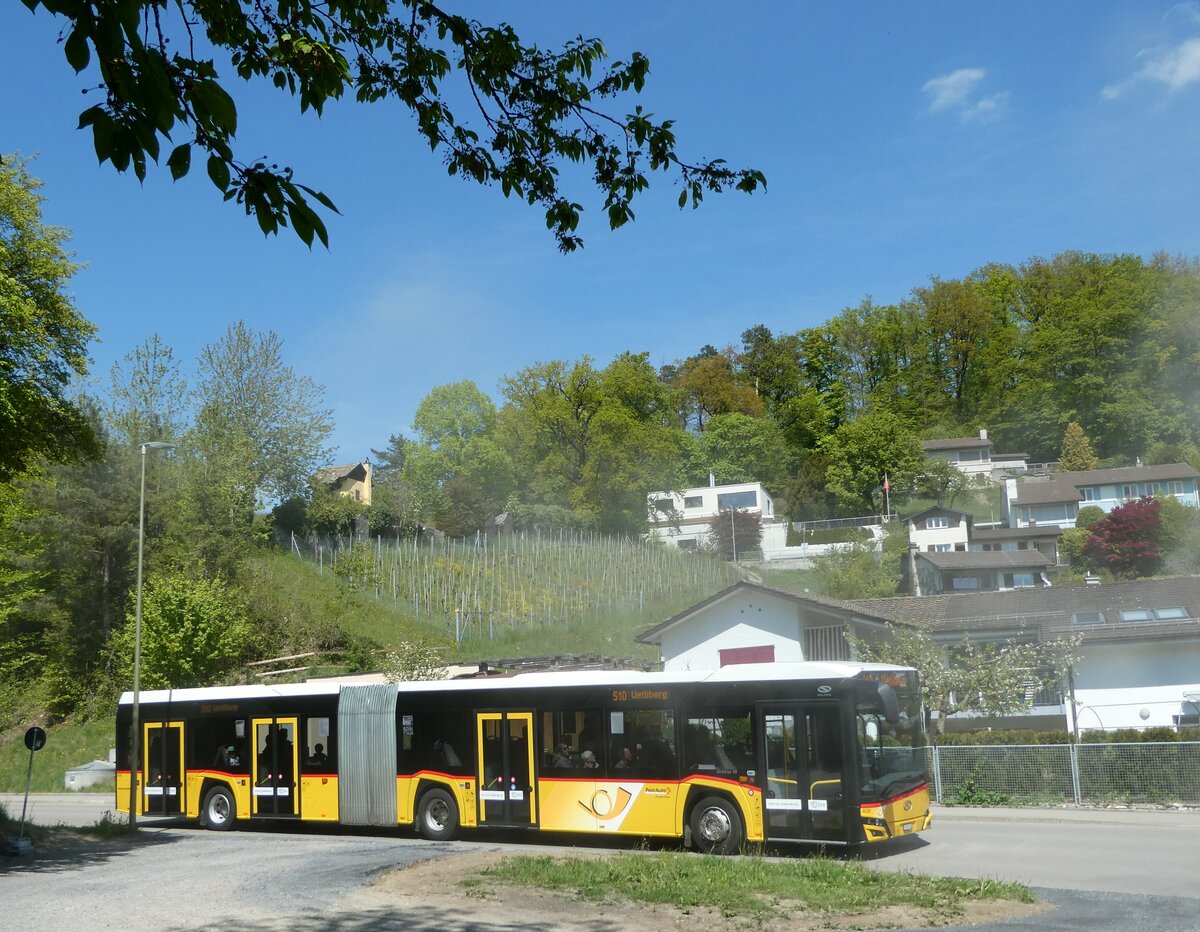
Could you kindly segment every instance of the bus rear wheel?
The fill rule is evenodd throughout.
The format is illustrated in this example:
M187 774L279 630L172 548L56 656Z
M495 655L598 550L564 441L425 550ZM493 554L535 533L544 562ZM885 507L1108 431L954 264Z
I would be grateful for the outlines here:
M218 831L226 831L233 827L236 820L236 805L231 793L227 788L218 786L209 791L205 798L202 809L204 823L208 828Z
M734 805L724 798L714 796L701 799L692 810L690 821L692 842L700 852L722 855L736 854L741 850L744 842L744 831L740 813Z
M459 825L459 817L457 805L452 796L444 790L435 788L428 791L422 798L418 808L417 826L419 832L424 839L436 841L447 841L452 839L456 833Z

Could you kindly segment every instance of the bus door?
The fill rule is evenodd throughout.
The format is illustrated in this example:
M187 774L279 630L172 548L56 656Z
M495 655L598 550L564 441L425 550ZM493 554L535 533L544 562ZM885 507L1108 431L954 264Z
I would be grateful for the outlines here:
M252 816L294 816L299 814L297 795L297 717L283 718L252 718L253 748L251 766L252 786Z
M183 721L160 723L145 723L143 737L143 756L142 812L163 815L178 814L184 811L184 795Z
M761 703L758 710L763 759L766 771L763 784L765 829L768 838L843 842L847 840L847 796L843 782L844 745L838 704L801 704Z
M533 712L476 712L478 777L478 821L480 825L499 826L528 826L537 824L537 810L534 771Z

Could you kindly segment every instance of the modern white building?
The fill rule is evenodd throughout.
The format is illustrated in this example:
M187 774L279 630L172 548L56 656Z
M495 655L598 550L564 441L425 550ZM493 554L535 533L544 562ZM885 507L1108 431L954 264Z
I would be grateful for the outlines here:
M776 518L773 499L760 482L700 487L673 491L652 492L648 496L650 536L688 550L703 548L707 542L709 525L723 510L738 509L758 514L762 523L761 550L781 548L786 545L787 526Z

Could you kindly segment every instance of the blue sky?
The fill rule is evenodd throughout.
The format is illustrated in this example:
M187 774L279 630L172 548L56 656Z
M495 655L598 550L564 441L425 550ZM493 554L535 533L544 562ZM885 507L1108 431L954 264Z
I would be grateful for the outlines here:
M330 220L332 248L308 250L290 232L267 240L235 206L222 203L201 169L177 185L159 168L143 184L97 165L88 135L74 130L79 112L91 103L56 45L58 23L11 0L0 11L0 151L38 154L31 171L45 181L46 219L71 228L77 260L87 264L72 283L76 304L100 329L92 372L102 385L113 362L155 331L187 363L237 319L282 336L289 364L323 385L335 420L339 461L359 459L408 426L418 402L433 386L468 378L495 395L499 378L539 361L591 356L603 365L621 351L647 352L655 366L689 355L705 344L727 345L756 323L787 333L817 324L867 297L892 303L933 276L957 278L988 262L1018 262L1067 250L1200 255L1200 4L1072 2L780 3L473 3L459 9L512 22L527 37L549 45L579 34L601 36L615 59L640 49L653 65L642 103L675 121L682 154L761 168L770 180L766 195L711 197L699 211L678 211L673 180L664 174L636 206L637 222L613 234L586 183L572 192L585 206L583 252L560 256L539 211L447 175L398 107L337 103L315 120L273 89L239 86L241 158L268 155L335 199L343 215Z

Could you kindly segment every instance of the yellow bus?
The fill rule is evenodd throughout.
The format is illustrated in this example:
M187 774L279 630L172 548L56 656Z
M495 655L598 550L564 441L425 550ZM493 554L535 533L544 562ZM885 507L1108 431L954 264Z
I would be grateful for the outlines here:
M190 816L214 831L271 820L338 823L351 826L414 826L425 839L450 840L462 829L521 828L561 832L676 838L704 852L732 853L759 842L843 845L877 842L921 831L931 825L917 672L907 668L857 663L774 663L728 666L714 672L546 672L463 680L375 685L316 683L145 691L139 695L141 734L136 801L139 812ZM117 714L117 807L126 812L130 801L132 693L120 698Z

